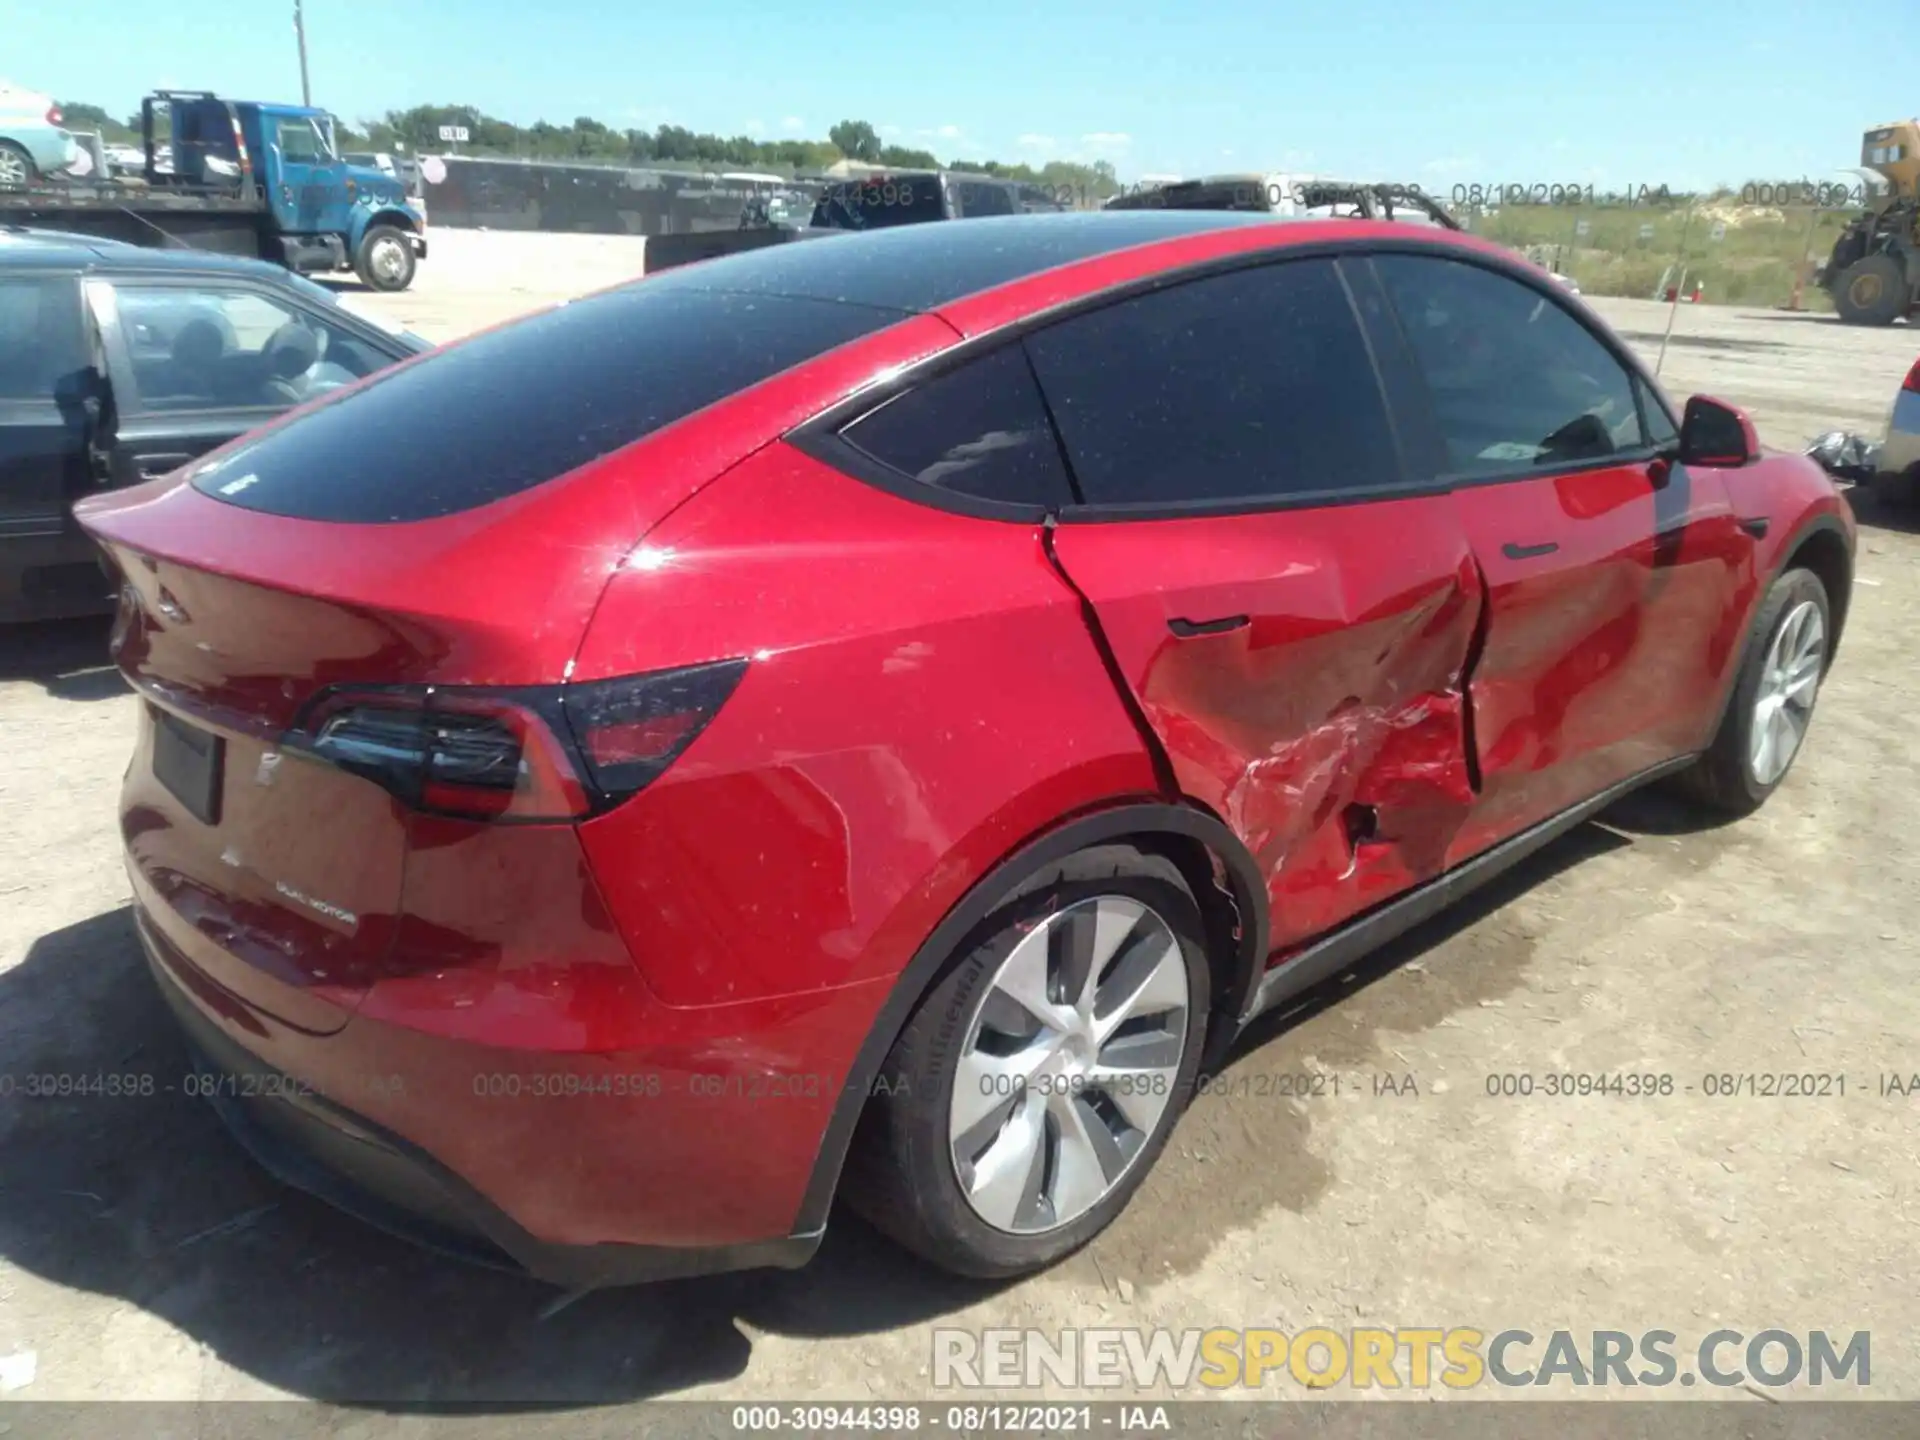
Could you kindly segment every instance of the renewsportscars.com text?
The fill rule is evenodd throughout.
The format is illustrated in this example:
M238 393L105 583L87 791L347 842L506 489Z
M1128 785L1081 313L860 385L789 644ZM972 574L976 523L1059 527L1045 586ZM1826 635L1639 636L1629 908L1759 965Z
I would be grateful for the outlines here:
M1866 1331L1714 1330L1690 1342L1667 1330L1530 1331L1514 1328L1491 1332L1474 1327L1309 1328L1293 1333L1264 1328L1163 1330L1112 1327L1047 1332L1033 1329L934 1330L932 1376L936 1389L1089 1388L1255 1389L1292 1380L1311 1388L1396 1389L1500 1387L1785 1387L1794 1385L1870 1387L1870 1334Z

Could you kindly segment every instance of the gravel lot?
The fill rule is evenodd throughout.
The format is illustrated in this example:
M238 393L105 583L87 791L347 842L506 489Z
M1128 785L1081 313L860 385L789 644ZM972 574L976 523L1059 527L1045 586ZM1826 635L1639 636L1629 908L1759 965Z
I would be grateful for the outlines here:
M1657 797L1637 797L1397 945L1312 1010L1264 1026L1227 1073L1239 1092L1200 1098L1135 1204L1108 1235L1056 1271L1008 1288L962 1284L930 1272L844 1218L811 1268L591 1295L554 1312L555 1291L423 1256L274 1184L243 1159L202 1104L174 1092L143 1099L0 1100L0 1388L32 1372L5 1400L317 1398L383 1410L407 1403L614 1405L654 1397L927 1399L932 1326L1453 1326L1677 1331L1684 1347L1712 1329L1873 1332L1873 1397L1920 1399L1920 1100L1880 1095L1881 1076L1919 1072L1920 1006L1909 969L1920 899L1908 862L1920 810L1913 793L1912 718L1920 709L1910 632L1920 608L1920 527L1862 504L1858 587L1845 645L1794 777L1758 818L1705 830ZM0 638L0 1073L141 1071L176 1085L186 1061L134 952L112 814L133 728L134 702L102 659L103 627L75 624ZM1707 389L1751 408L1768 442L1792 446L1833 425L1876 430L1920 339L1911 328L1855 332L1824 318L1680 305L1663 373L1676 395ZM635 241L439 232L413 293L348 299L441 340L638 271ZM1668 1071L1694 1090L1665 1098L1489 1099L1490 1072ZM1806 1099L1706 1098L1705 1074L1786 1072L1845 1075L1845 1094ZM1657 352L1669 310L1645 301L1597 305L1646 354ZM1277 1099L1260 1079L1312 1068L1344 1077L1339 1098ZM409 1419L367 1414L351 1434L407 1434ZM523 1418L513 1433L566 1433L561 1414ZM1418 1093L1374 1094L1380 1074L1411 1078Z

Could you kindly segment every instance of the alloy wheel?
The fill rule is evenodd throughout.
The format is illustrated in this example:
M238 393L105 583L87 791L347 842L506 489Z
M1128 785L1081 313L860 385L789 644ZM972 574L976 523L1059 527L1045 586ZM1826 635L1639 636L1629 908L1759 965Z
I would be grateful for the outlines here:
M1826 646L1825 624L1817 604L1805 599L1790 610L1775 631L1767 653L1755 700L1751 735L1750 762L1756 783L1771 786L1785 774L1803 739L1810 719L1825 660Z
M1126 896L1104 895L1067 906L1046 917L1019 940L991 978L965 1035L949 1105L949 1145L959 1187L979 1218L1004 1233L1041 1234L1068 1224L1097 1206L1121 1181L1168 1115L1187 1042L1189 979L1181 944L1164 918L1145 904Z

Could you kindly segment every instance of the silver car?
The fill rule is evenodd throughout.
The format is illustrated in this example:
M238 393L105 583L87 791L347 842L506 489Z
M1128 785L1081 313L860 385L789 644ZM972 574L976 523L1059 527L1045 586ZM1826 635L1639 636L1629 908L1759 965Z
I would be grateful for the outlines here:
M1920 497L1920 360L1915 360L1895 398L1875 473L1869 483L1877 499L1900 503L1911 503Z

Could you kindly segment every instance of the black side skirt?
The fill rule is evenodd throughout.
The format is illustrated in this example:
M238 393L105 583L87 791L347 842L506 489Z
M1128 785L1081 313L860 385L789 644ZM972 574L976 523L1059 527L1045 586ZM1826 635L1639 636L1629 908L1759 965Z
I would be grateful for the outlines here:
M1239 1021L1242 1029L1260 1015L1346 969L1371 952L1470 893L1636 789L1692 764L1696 757L1688 754L1654 766L1493 846L1436 878L1343 924L1263 975Z

